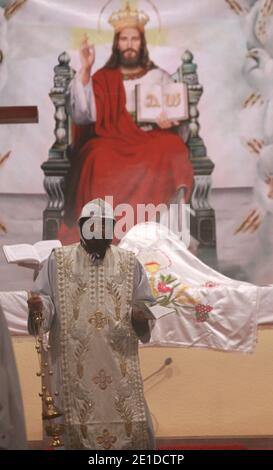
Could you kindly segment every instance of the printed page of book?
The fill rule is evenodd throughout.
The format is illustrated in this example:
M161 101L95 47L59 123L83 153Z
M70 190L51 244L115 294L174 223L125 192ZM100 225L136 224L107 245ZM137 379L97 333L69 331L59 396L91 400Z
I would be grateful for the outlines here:
M168 315L172 313L176 313L174 309L170 307L166 307L159 304L153 304L146 302L142 301L144 302L138 302L133 305L133 309L142 311L145 315L145 318L149 320L156 320L166 315Z
M189 118L188 103L188 99L187 88L186 84L182 83L169 83L164 85L163 90L163 110L166 114L168 119L173 120L186 120Z
M161 318L172 313L175 313L175 309L174 309L170 307L166 307L159 304L151 305L145 303L145 305L149 310L152 314L153 318L156 319L156 320Z
M146 85L140 84L135 86L136 100L136 116L138 122L150 122L148 123L156 122L163 109L162 106L162 86L157 84L151 85L152 84Z
M19 244L17 245L5 245L2 247L6 258L8 263L16 263L22 261L24 261L28 263L39 264L39 258L37 253L35 249L32 245L26 244Z
M43 263L49 256L51 252L54 248L61 247L62 245L60 241L58 240L45 240L37 242L34 244L34 248L36 249L38 257L40 261L40 263Z

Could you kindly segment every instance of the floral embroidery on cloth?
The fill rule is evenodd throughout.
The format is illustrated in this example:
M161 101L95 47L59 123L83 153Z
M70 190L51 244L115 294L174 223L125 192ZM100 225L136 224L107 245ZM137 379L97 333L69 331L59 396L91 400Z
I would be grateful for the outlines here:
M166 274L162 274L162 269L169 267L169 263L165 262L163 266L157 261L152 260L145 263L144 266L148 276L152 292L158 303L163 306L174 308L177 314L182 314L181 307L193 309L192 310L195 315L194 319L198 322L204 322L209 320L209 315L214 308L190 291L194 289L190 285L184 284L177 277L170 273ZM212 281L208 280L201 287L212 288L219 286L218 284ZM163 258L162 253L160 258Z
M170 259L160 250L156 250L157 260L151 259L143 263L148 276L152 292L158 303L166 307L173 307L177 314L183 314L181 307L192 309L193 314L196 314L192 317L198 322L204 322L210 319L209 315L214 308L206 302L205 298L202 299L200 296L195 294L193 287L188 284L183 283L177 276L171 273L163 274L162 271L170 267L171 263ZM201 287L209 288L209 289L219 286L215 281L207 280Z

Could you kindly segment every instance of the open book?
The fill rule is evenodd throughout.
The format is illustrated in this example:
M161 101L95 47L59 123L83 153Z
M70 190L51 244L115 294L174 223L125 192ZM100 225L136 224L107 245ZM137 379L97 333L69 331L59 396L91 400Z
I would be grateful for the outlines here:
M34 267L43 263L49 256L53 248L63 246L59 240L45 240L37 242L33 245L28 244L6 245L2 246L7 262L10 263L15 263L19 264L23 266L25 265L29 267L34 266Z
M165 307L159 304L151 304L147 302L138 302L133 305L133 309L140 310L145 314L145 318L149 319L150 320L156 320L161 318L172 313L175 313L175 309L174 309L170 307Z
M169 83L164 85L156 84L151 84L147 85L141 84L136 85L135 89L136 103L136 118L137 122L156 122L160 114L164 113L169 120L185 120L189 119L187 86L183 83Z

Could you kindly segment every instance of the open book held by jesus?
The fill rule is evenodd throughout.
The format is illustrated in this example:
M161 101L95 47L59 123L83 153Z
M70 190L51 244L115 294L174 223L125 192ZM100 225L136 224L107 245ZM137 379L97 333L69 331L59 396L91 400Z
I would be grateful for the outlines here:
M33 245L28 244L6 245L3 246L3 250L8 263L16 263L22 266L33 267L41 265L49 256L53 248L63 246L59 240L45 240L37 242Z
M180 121L189 119L187 86L183 83L169 83L164 85L156 84L152 85L152 84L147 85L141 84L136 85L136 90L135 94L136 98L136 117L138 123L147 122L151 123L156 121L161 113L165 114L167 119Z

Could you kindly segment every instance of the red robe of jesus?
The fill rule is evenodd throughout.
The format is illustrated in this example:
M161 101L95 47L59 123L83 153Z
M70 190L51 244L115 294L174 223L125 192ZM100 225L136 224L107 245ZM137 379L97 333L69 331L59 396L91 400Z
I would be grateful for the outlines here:
M73 243L79 240L79 234L76 221L84 205L91 200L99 197L112 196L114 209L119 203L126 203L131 205L136 213L137 204L152 204L157 205L161 203L169 204L179 187L183 186L187 187L187 198L190 194L193 180L193 170L188 155L188 148L179 136L167 130L158 129L149 131L139 129L126 109L126 96L121 73L118 69L109 69L103 68L96 72L92 78L96 105L96 113L95 134L92 138L86 139L86 135L90 134L91 126L74 126L74 147L79 149L79 142L85 141L78 153L74 152L74 157L78 160L72 163L70 193L70 213L73 206L73 213L74 225L69 226L62 222L58 238L65 244Z

